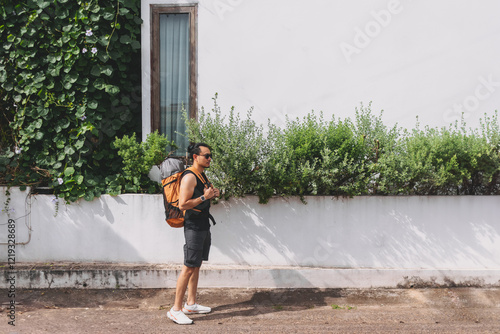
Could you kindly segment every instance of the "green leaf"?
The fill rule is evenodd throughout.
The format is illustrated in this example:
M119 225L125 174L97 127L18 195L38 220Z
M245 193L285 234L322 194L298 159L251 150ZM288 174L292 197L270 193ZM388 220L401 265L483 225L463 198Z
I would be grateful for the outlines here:
M99 78L95 80L93 85L96 89L100 90L104 89L106 85L104 79L100 78Z
M82 104L83 105L78 105L76 108L77 112L76 112L75 116L78 118L82 117L85 113L87 108L86 105Z
M8 92L12 90L13 88L14 87L12 82L8 82L4 84L3 87L5 90L6 91Z
M95 100L90 100L87 105L88 108L93 109L97 109L98 105L98 102Z
M77 81L77 83L84 86L88 85L90 81L88 77L83 77L81 75Z
M73 85L69 82L65 82L64 84L63 82L63 86L66 90L70 90L72 86Z
M46 0L37 0L36 2L40 9L44 9L50 5L50 1Z
M113 68L109 65L106 65L102 67L101 72L102 73L108 76L111 76L113 72Z
M72 155L76 152L74 148L75 147L73 147L69 145L64 148L64 152L68 155Z
M99 5L95 4L91 9L90 7L90 11L94 13L98 13L100 10L101 9Z
M106 20L110 21L114 19L115 15L115 11L111 8L107 9L106 10L103 14L103 18Z
M123 124L123 122L117 119L115 119L110 123L112 124L112 128L115 130L117 130L121 128Z
M75 179L76 179L76 183L79 185L83 183L84 179L83 175L77 175Z
M119 13L120 15L124 15L130 12L130 10L126 8L123 8L123 7L119 9Z
M90 74L94 76L100 76L101 72L101 67L98 65L94 65L91 69Z
M139 41L135 40L131 42L131 45L134 50L137 50L141 48L141 45Z
M87 36L86 37L86 42L90 44L93 44L97 42L98 40L97 36L94 34L95 35Z
M73 72L73 73L65 75L63 78L64 81L69 81L67 82L73 83L77 81L79 77L79 74L75 72Z
M130 37L131 36L126 35L122 35L120 38L120 43L125 44L130 44L132 41Z
M64 171L64 175L66 176L70 176L74 174L75 170L73 167L67 167Z
M69 16L69 12L67 8L60 6L62 7L58 7L55 12L56 17L60 19L64 19L68 17Z
M60 70L62 66L61 64L56 65L54 64L49 64L48 70L47 73L52 76L54 77L58 77L60 74Z
M37 133L36 131L35 138L36 140L40 140L43 139L44 134L42 133L44 132L39 131Z
M38 83L43 81L47 78L46 77L43 72L40 72L36 73L33 79L34 84L35 83Z
M43 121L41 119L37 119L33 124L34 124L35 128L40 129L42 127Z
M106 84L105 89L106 92L112 94L110 95L115 95L120 92L120 90L118 86L112 85L107 85Z
M11 34L10 33L7 37L7 41L10 42L14 42L15 38L15 36Z
M103 63L107 62L110 58L107 53L103 52L99 52L97 55L97 56Z
M135 24L139 25L143 24L143 22L142 18L141 18L138 16L134 16L134 20L133 18Z
M123 96L121 100L121 103L126 106L129 106L131 103L131 101L129 97L127 96Z
M94 197L94 193L91 191L89 191L85 193L84 198L85 200L91 202L89 201L93 201Z
M96 179L87 177L85 182L88 186L93 187L97 186L99 183Z
M74 145L77 150L80 150L83 146L85 141L83 139L79 139L81 140L76 141L75 145Z

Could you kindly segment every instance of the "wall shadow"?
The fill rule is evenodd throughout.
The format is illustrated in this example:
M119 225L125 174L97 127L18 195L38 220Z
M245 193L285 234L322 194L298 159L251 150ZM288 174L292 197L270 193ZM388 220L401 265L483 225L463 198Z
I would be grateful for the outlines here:
M496 269L500 267L500 225L497 220L500 215L500 196L418 196L382 197L368 196L348 199L326 197L306 199L310 202L306 206L297 199L274 199L267 205L258 204L256 198L232 199L214 206L213 214L220 223L213 228L213 247L217 249L217 262L261 266L291 266L333 268L428 269Z

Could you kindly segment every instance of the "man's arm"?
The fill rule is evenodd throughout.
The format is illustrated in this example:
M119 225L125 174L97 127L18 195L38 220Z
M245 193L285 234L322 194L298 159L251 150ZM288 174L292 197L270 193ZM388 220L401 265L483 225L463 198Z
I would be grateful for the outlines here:
M197 184L197 177L193 174L189 173L184 175L181 181L179 199L179 209L185 211L183 210L188 210L193 208L197 206L203 202L200 197L191 199L192 195L193 197L194 190ZM214 197L215 193L213 188L205 188L204 193L205 199L208 200Z

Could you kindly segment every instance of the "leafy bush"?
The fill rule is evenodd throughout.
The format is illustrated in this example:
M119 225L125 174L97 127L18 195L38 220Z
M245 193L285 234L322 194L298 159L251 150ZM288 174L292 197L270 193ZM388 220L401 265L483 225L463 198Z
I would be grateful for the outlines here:
M384 155L380 162L380 170L383 175L380 182L380 189L387 194L444 195L462 195L499 194L499 188L498 176L500 169L498 130L498 121L496 116L491 118L486 117L485 122L482 122L482 133L475 131L466 131L464 122L459 128L458 123L440 129L427 127L423 130L415 129L411 132L406 132L399 143L399 149L396 154Z
M297 119L293 121L288 120L285 128L281 131L274 127L271 133L273 137L272 142L279 143L279 150L274 151L269 164L270 177L276 192L286 195L297 194L301 196L311 194L338 194L352 191L344 185L356 174L363 171L363 167L359 171L355 172L358 167L363 165L364 153L363 141L355 137L353 124L349 121L341 122L334 119L326 123L321 114L319 118L313 112L307 115L303 120ZM282 169L277 171L273 166ZM352 173L347 172L350 168Z
M258 195L261 203L266 203L273 195L284 196L300 195L303 200L305 195L358 195L367 193L373 172L371 166L376 160L378 152L374 147L378 142L374 138L380 135L385 146L394 145L391 141L397 131L393 128L390 133L382 124L380 118L373 117L369 109L361 107L356 125L349 120L341 121L334 118L328 122L323 119L323 115L316 116L314 112L307 115L304 119L288 120L283 130L269 123L266 135L261 124L257 125L251 118L252 108L247 113L247 119L241 120L232 107L227 118L223 117L217 102L217 94L214 100L214 107L211 114L201 111L198 121L188 120L188 134L191 141L196 142L202 141L212 146L214 157L211 167L207 172L215 185L221 189L225 198L250 194ZM375 128L366 126L367 121L379 124Z
M375 172L373 166L382 151L387 150L394 146L398 131L396 127L389 130L381 121L381 115L376 117L371 114L370 106L365 108L362 104L360 109L356 109L356 120L354 124L349 118L343 121L336 119L333 115L330 121L325 121L322 114L318 118L313 111L301 120L287 121L286 128L282 130L270 125L270 137L268 141L276 144L279 149L275 151L269 162L268 170L272 171L267 178L275 190L275 194L288 195L343 195L352 196L370 193Z
M222 116L216 97L212 113L201 112L199 121L188 120L188 134L191 141L203 141L212 146L215 157L209 172L216 186L222 188L225 198L250 194L258 195L261 203L265 203L273 196L299 196L304 200L305 195L353 196L374 194L385 195L472 195L500 193L500 134L497 116L485 118L480 131L466 130L464 123L453 125L447 128L427 128L420 130L418 126L410 132L396 126L389 128L383 124L382 115L374 116L371 111L371 106L356 108L355 121L332 118L327 122L322 115L311 112L302 119L288 120L283 130L270 123L266 132L251 119L252 108L248 111L246 120L241 120L232 107L227 118Z
M239 115L235 113L234 108L231 109L227 118L223 117L220 108L217 103L217 94L214 99L214 107L211 113L206 113L202 107L198 115L199 121L192 119L187 121L187 132L191 142L204 142L211 146L213 155L211 166L207 173L211 180L221 191L222 196L227 199L231 196L243 196L250 193L255 193L264 182L262 175L258 170L266 156L264 151L265 143L262 126L258 126L251 118L252 109L248 111L246 119L242 120Z
M0 51L1 145L0 176L4 183L16 185L50 186L62 197L70 201L83 197L90 200L112 188L117 184L116 176L121 168L120 158L111 146L114 136L140 131L140 35L140 0L69 1L29 0L21 2L0 0L0 38L2 45Z
M122 176L123 180L122 188L119 188L117 193L124 192L130 192L134 193L146 191L150 193L158 192L159 188L158 183L150 180L148 176L151 169L154 165L159 165L167 156L167 146L174 150L177 148L173 141L169 141L165 135L161 135L156 131L148 135L146 141L140 143L137 141L135 132L132 136L125 135L121 139L117 137L113 143L118 150L118 154L123 160Z

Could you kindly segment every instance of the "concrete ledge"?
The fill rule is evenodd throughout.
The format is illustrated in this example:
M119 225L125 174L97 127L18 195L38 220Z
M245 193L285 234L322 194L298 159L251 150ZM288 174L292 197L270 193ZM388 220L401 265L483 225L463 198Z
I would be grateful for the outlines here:
M448 270L426 269L372 269L368 268L358 269L290 267L226 266L216 266L204 265L200 274L200 287L211 288L392 288L455 287L500 287L500 270ZM45 288L112 289L174 288L181 266L177 265L101 264L16 264L12 270L6 266L1 267L0 273L3 277L0 283L0 288L5 289L10 287L9 279L14 276L16 288L40 289Z

